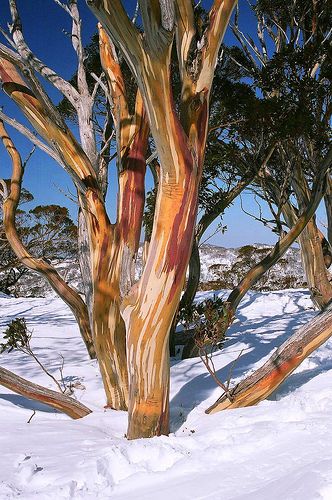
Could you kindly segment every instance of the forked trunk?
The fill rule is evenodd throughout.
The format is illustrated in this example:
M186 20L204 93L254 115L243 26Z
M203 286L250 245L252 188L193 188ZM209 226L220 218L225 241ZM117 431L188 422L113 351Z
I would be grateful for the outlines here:
M172 0L148 2L139 2L144 34L133 26L120 0L86 0L89 6L122 52L136 78L147 112L160 163L160 180L152 235L145 267L139 283L133 287L123 301L121 308L127 331L127 354L129 385L129 415L128 438L145 437L168 433L169 427L168 405L169 383L169 331L178 306L190 255L197 212L198 192L206 140L208 118L209 96L221 41L236 1L232 0L214 0L209 13L208 25L200 42L195 42L194 8L192 2L176 2L177 7ZM175 30L177 34L177 48L182 85L181 124L173 103L170 71L172 46Z
M210 407L205 411L208 413L214 413L226 409L230 409L255 405L266 398L279 387L282 382L316 349L332 336L332 307L329 306L326 311L319 314L310 322L302 327L283 344L277 350L265 364L251 375L233 388L230 392L230 397L223 395Z
M124 186L120 194L120 205L127 209L120 223L113 226L109 221L104 204L104 196L97 179L97 175L90 161L65 124L60 125L52 120L48 110L26 85L14 65L1 58L0 63L0 73L4 89L19 106L39 133L58 152L63 164L72 177L79 192L81 208L86 222L90 250L91 280L93 290L90 317L94 342L107 395L107 404L113 408L126 409L127 389L126 358L123 322L119 313L121 271L125 249L129 247L129 237L132 233L124 231L124 219L128 228L133 228L135 235L140 233L138 226L144 202L143 198L145 164L144 157L148 136L147 124L143 112L139 113L139 120L135 121L134 139L125 151L127 162L121 177L131 177L132 183L123 182ZM141 180L137 186L135 175L131 176L132 171L136 172L142 165L139 174ZM136 210L135 202L137 190L139 194L139 206ZM57 289L60 296L65 298L62 286ZM144 131L142 139L138 137L142 125ZM75 317L80 321L80 315ZM128 240L124 239L127 234ZM135 252L135 248L130 251Z

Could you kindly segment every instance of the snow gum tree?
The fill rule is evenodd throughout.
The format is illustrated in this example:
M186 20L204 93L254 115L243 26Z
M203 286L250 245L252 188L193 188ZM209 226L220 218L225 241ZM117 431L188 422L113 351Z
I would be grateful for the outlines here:
M129 438L168 433L169 367L169 331L178 306L192 245L197 211L199 185L202 173L209 112L209 98L220 45L232 11L236 1L214 1L209 14L209 22L201 37L196 33L192 1L140 1L144 33L140 33L131 23L120 1L87 1L89 5L113 41L119 48L136 77L148 117L151 130L156 146L160 163L160 174L152 234L145 266L142 277L123 299L121 309L126 326L129 391L129 423L128 434ZM171 53L174 37L176 38L177 52L182 83L180 113L175 110L172 92L170 71Z
M193 3L188 0L140 1L140 10L143 26L143 33L133 25L120 1L88 1L89 5L100 22L100 48L114 128L117 134L119 190L116 224L111 224L104 206L106 158L102 154L107 148L106 126L104 149L98 153L92 124L93 104L97 89L89 90L86 77L77 2L73 0L61 5L71 16L73 25L72 40L78 59L77 84L76 88L56 74L35 56L26 44L15 0L9 1L13 21L10 40L14 50L3 44L0 48L0 73L3 89L17 105L42 139L40 146L66 169L77 188L81 215L81 263L91 297L80 310L89 321L90 329L106 392L108 407L129 410L128 438L155 436L169 433L169 331L178 306L190 255L196 219L199 186L202 173L209 115L209 99L220 45L236 0L213 1L206 25L200 32L195 27ZM160 165L158 189L152 234L143 274L138 283L134 284L128 271L137 251L144 203L144 176L149 127L155 144ZM2 191L9 232L15 236L15 215L23 173L20 157L8 134L3 130L2 139L13 161L13 174L10 189ZM37 74L49 81L67 98L77 113L81 144L77 141L50 100L41 84ZM79 318L76 297L44 262L31 258L16 238L13 248L29 265L45 275ZM119 49L137 80L138 88L135 109L129 111L124 81L114 45ZM172 48L175 43L181 82L180 108L176 110L172 93L170 62Z
M55 3L68 13L72 21L72 44L78 58L75 83L66 81L33 54L25 41L15 0L9 0L12 23L10 34L5 34L8 43L0 46L0 76L4 92L14 101L38 135L0 112L0 118L24 133L68 172L77 190L79 206L79 257L85 289L85 303L76 291L69 287L50 264L32 256L22 244L15 227L15 215L20 197L24 170L19 152L2 124L1 139L14 164L10 184L1 183L6 234L18 258L31 268L44 275L71 308L78 321L90 352L97 356L109 408L128 410L128 439L169 433L169 333L178 309L194 238L208 129L212 85L222 39L236 0L214 0L204 22L197 26L194 3L190 0L141 0L139 4L142 26L139 30L129 18L121 0L86 0L99 22L99 45L103 74L95 76L95 85L89 84L81 35L81 21L76 0ZM290 340L256 377L228 391L209 411L256 403L272 392L305 357L331 334L331 309ZM332 150L328 149L318 165L308 202L289 232L283 235L270 253L248 273L230 295L225 305L225 329L229 326L239 303L248 290L286 251L313 216L325 192L327 172L331 164ZM156 148L155 156L158 160L156 198L152 229L140 279L134 284L132 269L137 254L144 207L146 161L149 147L149 136ZM72 415L85 415L90 411L71 402L69 397L57 398L16 378L6 371L1 371L0 382L30 397L35 396ZM117 150L118 195L116 221L111 223L105 204L111 141L115 137ZM40 77L48 81L65 97L77 119L79 136L78 140L46 93ZM136 80L134 100L128 94L128 86L122 70L121 57L125 60ZM107 98L104 123L95 115L96 99L101 88ZM270 160L276 144L270 142L258 163L256 172ZM171 78L175 52L180 82L179 95ZM101 133L101 146L96 137L97 128Z

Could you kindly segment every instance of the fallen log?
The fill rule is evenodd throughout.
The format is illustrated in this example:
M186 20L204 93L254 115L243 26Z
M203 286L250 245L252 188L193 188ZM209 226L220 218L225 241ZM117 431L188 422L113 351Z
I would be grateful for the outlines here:
M325 310L316 316L308 323L300 328L286 341L276 350L265 364L230 390L228 395L224 394L212 405L206 411L206 413L215 413L227 409L251 406L256 404L265 399L280 386L283 381L316 349L331 337L332 333L332 305L330 304Z
M4 368L0 367L0 384L14 392L32 400L38 401L54 408L66 414L75 420L81 418L92 412L91 410L81 403L67 395L54 391L31 382L23 378Z

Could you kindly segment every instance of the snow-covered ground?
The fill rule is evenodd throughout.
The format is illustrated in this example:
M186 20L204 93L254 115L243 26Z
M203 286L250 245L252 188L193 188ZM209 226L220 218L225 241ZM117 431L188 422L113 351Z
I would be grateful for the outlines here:
M64 377L67 382L81 381L81 389L76 389L76 397L92 409L93 413L86 418L76 421L43 405L33 402L0 387L0 498L47 499L182 500L188 499L297 500L332 499L332 342L327 343L309 357L270 399L254 407L207 415L203 412L221 393L198 359L174 361L171 370L171 414L172 432L170 436L129 442L124 438L126 427L126 413L103 409L104 400L100 377L95 362L88 360L70 312L59 299L16 299L0 296L0 332L15 316L25 317L33 335L32 345L41 360L58 377L62 353L64 359ZM233 361L242 353L232 370L232 380L236 382L260 364L296 328L314 315L308 293L296 289L278 292L250 293L243 302L224 350L214 357L219 377L227 380ZM35 382L52 387L52 383L33 360L18 352L1 355L0 365Z

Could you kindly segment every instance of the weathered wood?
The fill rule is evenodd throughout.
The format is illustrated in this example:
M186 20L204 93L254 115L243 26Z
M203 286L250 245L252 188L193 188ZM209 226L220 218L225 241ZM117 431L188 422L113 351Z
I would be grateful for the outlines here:
M211 406L206 411L206 413L214 413L226 409L230 409L254 405L265 399L280 386L280 385L302 362L306 358L316 349L330 338L332 334L332 306L329 306L325 311L319 314L306 325L302 327L276 350L276 351L265 364L251 375L230 390L231 402L227 396L223 395Z
M78 419L86 416L93 411L73 398L31 382L23 378L4 368L0 367L0 384L14 392L34 401L38 401L62 412L74 419Z

